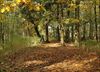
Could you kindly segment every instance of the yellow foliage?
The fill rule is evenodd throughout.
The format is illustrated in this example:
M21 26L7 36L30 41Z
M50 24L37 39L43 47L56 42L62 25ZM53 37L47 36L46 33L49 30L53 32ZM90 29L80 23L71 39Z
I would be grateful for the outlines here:
M0 11L1 13L8 12L11 10L10 6L6 6L2 8L1 9Z
M24 3L26 4L31 2L31 0L16 0L16 2L17 4Z
M72 10L76 8L77 8L76 4L71 3L70 6L70 7Z
M34 7L35 12L36 11L40 11L41 9L41 8L40 4L36 4Z
M3 8L0 10L1 13L3 13L7 10L4 8Z
M31 2L28 6L28 7L30 11L34 9L34 6Z
M16 6L16 3L12 3L11 6L14 7Z
M24 4L25 2L26 4L31 2L31 0L23 0Z
M42 9L40 4L39 3L35 3L35 4L30 3L28 6L29 8L29 10L40 11Z
M17 5L18 4L22 2L22 0L16 0Z
M6 11L10 12L8 11L10 11L10 7L8 6L5 7Z

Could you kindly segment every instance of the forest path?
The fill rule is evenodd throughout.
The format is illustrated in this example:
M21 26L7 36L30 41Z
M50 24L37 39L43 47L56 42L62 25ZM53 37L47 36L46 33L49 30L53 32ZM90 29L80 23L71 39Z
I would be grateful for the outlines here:
M65 44L64 46L60 46L62 45L58 43L49 43L47 44L43 44L35 47L21 48L13 53L10 53L4 56L3 55L3 59L0 63L0 67L2 70L6 70L6 72L100 72L100 55L99 55L94 52L89 52L82 48L78 48L73 46L73 44Z

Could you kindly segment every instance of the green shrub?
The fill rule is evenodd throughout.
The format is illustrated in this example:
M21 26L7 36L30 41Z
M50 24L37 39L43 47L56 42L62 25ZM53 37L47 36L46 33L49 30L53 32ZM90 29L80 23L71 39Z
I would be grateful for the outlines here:
M100 52L100 42L98 42L95 40L88 40L81 42L81 46L83 46L90 51L95 51Z

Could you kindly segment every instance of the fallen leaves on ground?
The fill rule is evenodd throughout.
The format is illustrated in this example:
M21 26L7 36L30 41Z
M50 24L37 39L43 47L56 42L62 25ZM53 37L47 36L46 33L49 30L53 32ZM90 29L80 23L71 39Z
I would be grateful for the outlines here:
M38 46L35 47L21 48L13 53L10 53L1 57L0 58L3 58L1 59L0 60L0 68L2 71L9 72L100 72L100 55L99 55L94 52L86 52L85 49L75 47L71 44L67 44L64 46L62 46L58 43L48 43L50 44L45 44Z

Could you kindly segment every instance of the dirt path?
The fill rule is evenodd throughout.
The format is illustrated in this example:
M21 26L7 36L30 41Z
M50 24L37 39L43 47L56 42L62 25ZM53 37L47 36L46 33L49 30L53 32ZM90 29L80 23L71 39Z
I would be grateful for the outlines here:
M72 44L67 44L64 46L62 46L58 43L48 43L50 44L45 44L35 47L23 48L17 51L12 54L13 53L10 53L4 56L3 58L0 62L0 69L5 72L100 72L100 56L98 55L94 52L88 52L83 49L74 47Z

